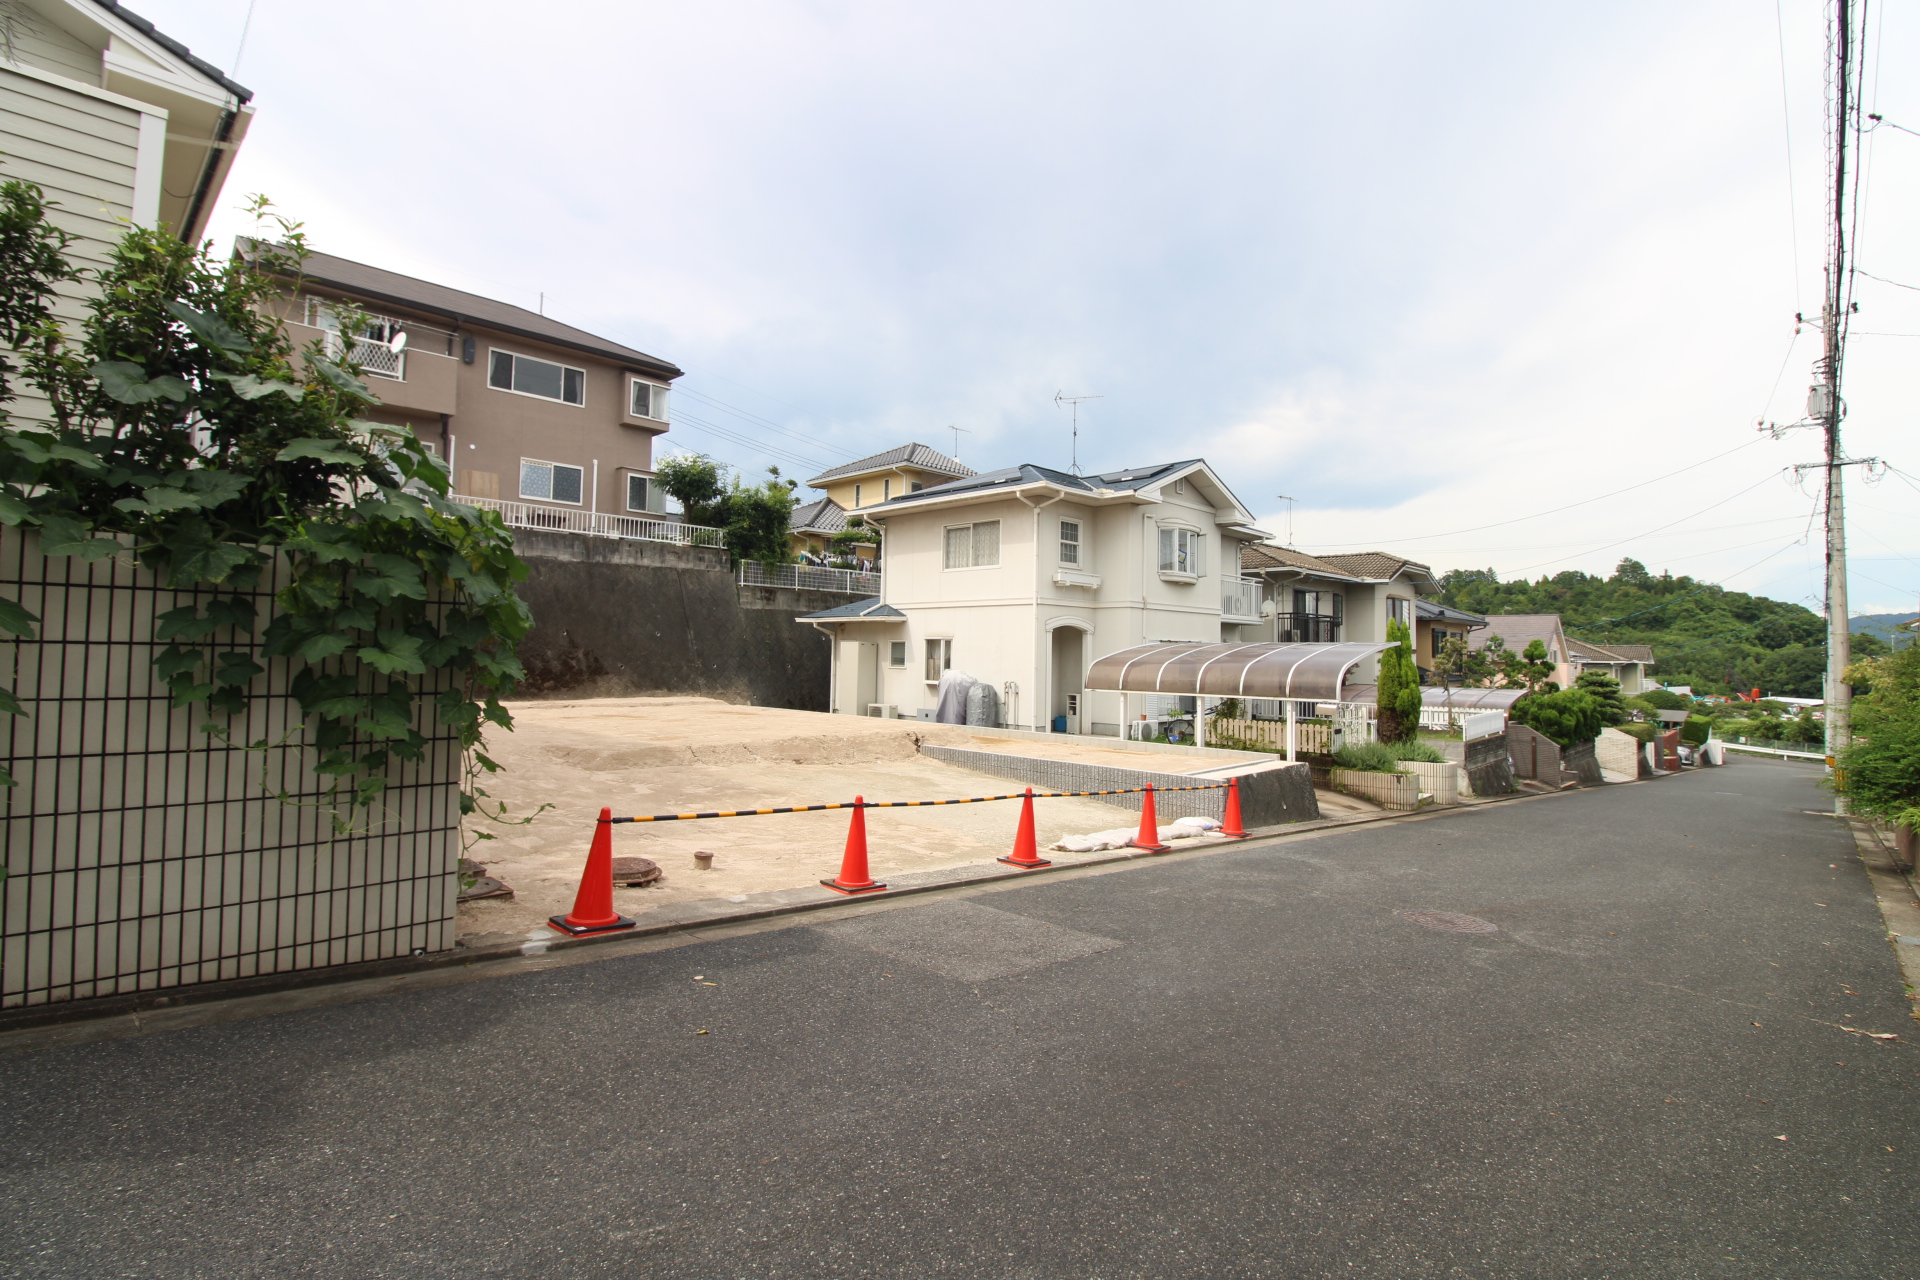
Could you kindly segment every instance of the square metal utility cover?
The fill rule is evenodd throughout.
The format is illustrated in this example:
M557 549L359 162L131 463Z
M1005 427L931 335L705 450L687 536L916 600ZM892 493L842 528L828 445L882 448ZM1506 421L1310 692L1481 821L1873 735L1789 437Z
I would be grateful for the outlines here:
M841 943L870 949L961 981L972 982L1008 976L1121 946L1118 940L1093 935L963 900L902 908L817 927L818 931Z

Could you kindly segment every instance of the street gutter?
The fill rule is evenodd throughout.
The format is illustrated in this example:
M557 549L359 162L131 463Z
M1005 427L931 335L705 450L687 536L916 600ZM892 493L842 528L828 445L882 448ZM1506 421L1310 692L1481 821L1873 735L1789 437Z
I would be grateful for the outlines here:
M1198 838L1163 854L1115 850L1083 855L1056 853L1049 867L1023 871L990 863L890 876L886 891L849 897L815 886L675 904L647 913L651 923L619 932L571 938L560 935L470 935L448 951L44 1005L0 1011L0 1053L135 1036L333 1004L671 948L716 938L792 926L796 916L834 908L850 915L934 893L965 891L961 896L1011 887L1040 878L1109 873L1137 863L1185 861L1234 849L1269 846L1381 822L1434 819L1479 811L1495 804L1548 799L1594 788L1572 787L1557 791L1486 797L1455 806L1374 813L1261 828L1245 841ZM1665 779L1657 777L1606 786L1631 786Z

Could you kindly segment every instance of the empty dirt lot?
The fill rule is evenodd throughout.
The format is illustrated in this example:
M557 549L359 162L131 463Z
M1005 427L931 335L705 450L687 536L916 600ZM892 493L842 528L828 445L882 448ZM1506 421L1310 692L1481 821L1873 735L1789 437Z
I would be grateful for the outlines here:
M530 930L570 908L600 807L630 815L868 800L941 799L1017 791L1008 781L938 762L918 754L919 743L1042 754L1121 756L1098 746L972 737L963 727L741 706L693 696L514 703L515 732L493 734L487 752L505 767L482 784L508 807L508 823L469 820L468 831L492 833L469 854L515 890L516 897L465 903L460 910L460 933ZM614 852L651 857L663 867L666 879L654 887L616 890L616 906L632 917L669 902L729 896L812 884L837 872L849 822L846 811L614 826ZM1020 807L1015 801L989 804L867 812L870 852L875 877L992 860L1010 850ZM1128 825L1134 819L1124 810L1090 800L1057 798L1036 805L1038 836L1043 847L1062 836ZM1121 764L1184 773L1218 761L1156 754L1126 756ZM712 870L696 870L694 851L715 853Z

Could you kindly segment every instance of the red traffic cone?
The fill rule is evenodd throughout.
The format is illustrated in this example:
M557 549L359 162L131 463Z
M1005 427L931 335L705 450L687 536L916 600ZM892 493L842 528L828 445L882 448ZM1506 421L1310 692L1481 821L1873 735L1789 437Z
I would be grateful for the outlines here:
M1223 824L1216 834L1229 838L1247 838L1249 834L1244 828L1242 818L1237 776L1229 779L1225 804Z
M1154 789L1149 783L1144 790L1141 824L1135 838L1128 843L1133 847L1152 853L1168 852L1172 847L1161 843L1158 836Z
M849 895L878 891L885 888L884 884L871 879L869 872L863 797L856 796L841 870L836 878L819 882L825 887Z
M1053 865L1050 861L1038 857L1033 805L1033 793L1030 787L1025 790L1021 816L1019 821L1013 850L1010 856L998 858L1000 862L1022 868L1037 868Z
M549 925L557 931L573 936L614 931L634 927L635 920L621 915L614 909L610 809L603 808L597 824L573 910L565 916L549 917Z

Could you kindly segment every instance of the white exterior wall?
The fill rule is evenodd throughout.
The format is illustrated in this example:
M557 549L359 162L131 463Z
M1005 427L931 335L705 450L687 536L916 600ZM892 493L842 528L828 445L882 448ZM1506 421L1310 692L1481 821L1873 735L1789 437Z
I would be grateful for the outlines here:
M1037 508L1014 496L971 505L887 513L883 600L906 615L905 622L850 622L839 626L834 708L844 713L865 713L857 704L858 644L879 643L878 703L894 705L904 717L935 705L938 683L926 681L925 648L928 639L953 640L953 668L993 686L1003 696L1002 715L1010 724L1045 727L1058 692L1053 687L1053 631L1065 627L1083 632L1082 670L1106 653L1155 640L1220 641L1222 576L1238 573L1238 540L1222 537L1213 508L1190 478L1183 495L1166 486L1159 502L1109 501L1103 505L1070 496ZM1001 521L1000 564L991 568L946 569L944 563L945 529L986 520ZM1191 583L1164 579L1158 568L1158 531L1167 521L1198 530L1204 537L1199 578ZM1122 694L1098 691L1084 696L1081 729L1125 723ZM1062 518L1081 524L1079 565L1061 564L1059 529ZM1056 584L1061 569L1099 576L1099 586ZM905 666L891 667L888 645L898 640L906 643ZM1012 706L1005 705L1004 686L1010 681L1019 687Z

